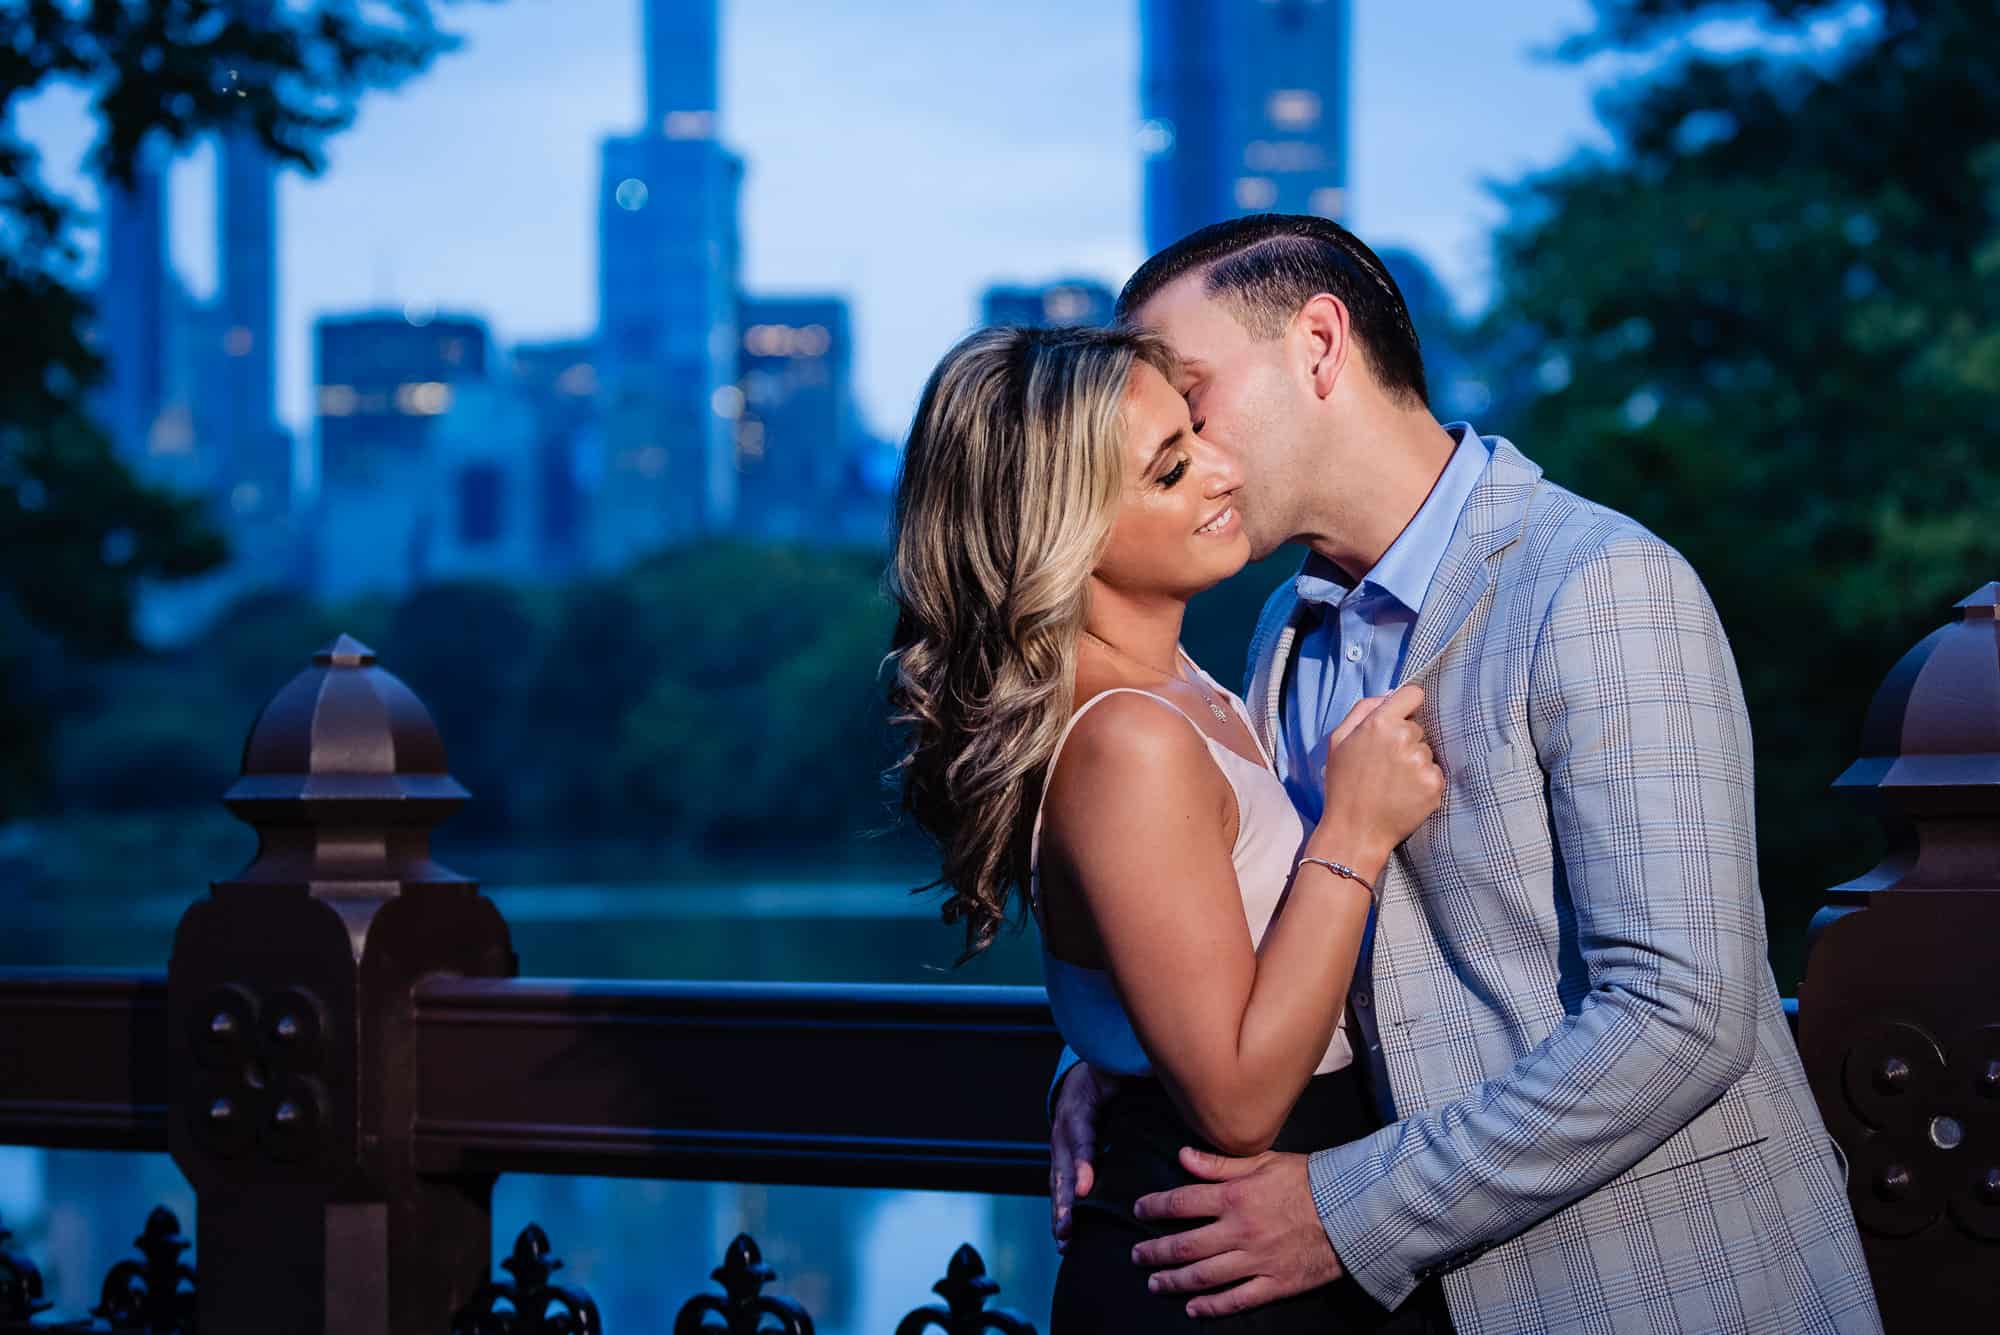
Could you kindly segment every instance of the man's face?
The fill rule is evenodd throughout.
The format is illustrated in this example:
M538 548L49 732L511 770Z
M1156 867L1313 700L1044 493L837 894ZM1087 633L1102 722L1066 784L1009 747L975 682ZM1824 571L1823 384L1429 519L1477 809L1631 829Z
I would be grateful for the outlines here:
M1269 555L1296 532L1298 445L1307 435L1304 413L1310 397L1300 397L1299 375L1288 364L1286 354L1292 342L1285 334L1262 340L1249 333L1224 303L1205 294L1203 275L1190 272L1164 287L1133 313L1134 322L1163 336L1183 364L1175 388L1186 398L1196 431L1204 440L1233 456L1243 478L1236 504L1253 560Z

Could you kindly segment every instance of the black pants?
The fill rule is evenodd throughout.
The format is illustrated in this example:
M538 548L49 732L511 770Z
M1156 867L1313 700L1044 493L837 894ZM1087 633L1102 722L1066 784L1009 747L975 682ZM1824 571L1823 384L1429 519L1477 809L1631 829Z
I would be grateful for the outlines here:
M1177 1154L1182 1145L1212 1148L1186 1124L1156 1080L1130 1080L1100 1109L1092 1193L1076 1202L1070 1238L1055 1285L1051 1335L1149 1335L1153 1332L1210 1332L1220 1335L1348 1335L1438 1335L1452 1330L1438 1282L1428 1282L1393 1312L1386 1311L1349 1276L1310 1292L1227 1317L1199 1320L1186 1315L1187 1294L1154 1294L1145 1287L1150 1271L1132 1262L1130 1249L1141 1241L1198 1226L1202 1221L1139 1221L1131 1207L1140 1196L1197 1181L1179 1166ZM1355 1066L1312 1078L1279 1134L1274 1149L1303 1153L1359 1139L1380 1125Z

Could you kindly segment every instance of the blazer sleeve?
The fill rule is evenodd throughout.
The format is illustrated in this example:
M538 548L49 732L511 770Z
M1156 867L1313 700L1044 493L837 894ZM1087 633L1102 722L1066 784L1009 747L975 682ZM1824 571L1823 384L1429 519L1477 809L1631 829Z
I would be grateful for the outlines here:
M1309 1176L1318 1214L1342 1265L1376 1298L1393 1308L1421 1281L1525 1230L1624 1172L1712 1103L1747 1070L1755 1053L1757 978L1768 963L1755 867L1750 729L1733 658L1707 593L1680 555L1651 535L1626 531L1579 561L1558 586L1532 651L1530 722L1547 789L1558 893L1572 903L1589 989L1574 1013L1508 1070L1462 1097L1310 1158Z

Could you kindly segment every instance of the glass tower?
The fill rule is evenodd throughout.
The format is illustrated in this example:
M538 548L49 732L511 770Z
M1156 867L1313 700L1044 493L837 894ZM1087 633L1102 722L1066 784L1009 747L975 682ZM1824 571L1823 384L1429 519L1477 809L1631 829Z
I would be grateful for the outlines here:
M1250 213L1273 211L1339 218L1345 213L1348 147L1349 17L1347 0L1141 0L1141 148L1145 155L1145 231L1147 247L1156 251L1201 226Z
M99 348L106 362L106 377L100 393L101 415L119 453L129 460L143 460L149 453L151 432L165 405L167 386L169 277L164 165L142 158L129 187L105 181L101 280L97 293L97 331Z
M647 0L644 13L645 123L638 133L604 141L599 194L599 383L605 414L604 477L592 507L593 553L597 565L618 566L654 548L724 529L732 522L736 493L736 422L724 412L736 391L738 215L742 162L720 142L717 123L719 40L716 0Z
M277 270L276 249L276 163L252 131L232 130L222 136L217 160L218 180L220 347L209 350L216 368L214 391L205 407L213 426L221 471L228 480L230 510L240 516L278 517L289 509L292 471L290 438L277 424L275 407Z

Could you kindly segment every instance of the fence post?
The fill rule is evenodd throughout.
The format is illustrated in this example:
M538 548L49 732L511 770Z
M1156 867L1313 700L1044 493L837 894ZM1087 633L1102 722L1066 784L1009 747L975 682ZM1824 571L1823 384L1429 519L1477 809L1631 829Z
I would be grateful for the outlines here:
M475 884L430 859L430 832L469 796L449 774L442 744L426 707L359 642L342 634L272 698L255 721L225 805L259 834L256 858L188 910L177 928L168 976L169 1143L176 1162L197 1191L200 1329L218 1335L276 1331L355 1335L448 1330L453 1313L488 1276L491 1178L420 1178L411 1157L417 1091L411 988L425 975L510 976L516 967L505 922Z
M1959 619L1918 643L1888 674L1864 720L1861 756L1835 783L1884 821L1891 849L1880 866L1829 892L1830 903L1815 918L1799 1009L1800 1052L1819 1106L1850 1161L1849 1192L1888 1329L1977 1329L1993 1318L1994 1268L2000 1265L2000 624L2000 582L1958 603Z

